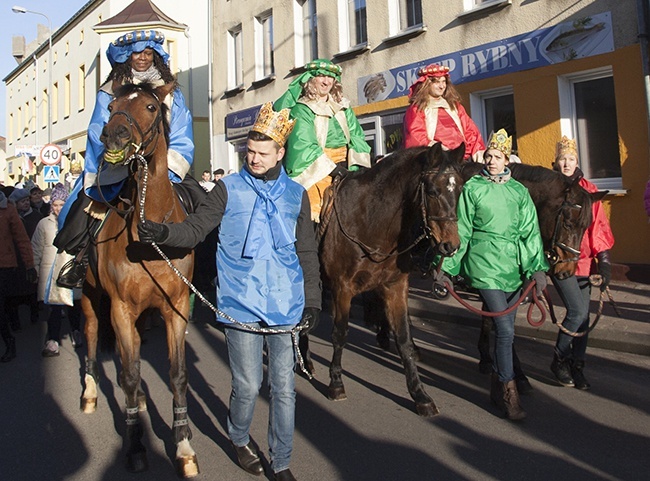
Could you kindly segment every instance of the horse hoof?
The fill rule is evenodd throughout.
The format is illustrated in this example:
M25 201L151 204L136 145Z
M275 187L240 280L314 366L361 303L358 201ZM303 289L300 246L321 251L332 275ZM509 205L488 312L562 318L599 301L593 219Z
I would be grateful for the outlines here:
M332 400L333 401L339 401L346 400L347 398L344 387L330 387L328 390L328 399Z
M176 458L178 475L184 478L189 478L197 476L199 474L199 470L197 458L196 454L188 456Z
M143 472L148 469L148 459L147 461L146 451L140 451L127 455L127 462L126 469L130 472L134 473Z
M416 404L417 415L428 418L433 417L439 414L440 412L439 410L433 402L429 403L421 404Z
M83 413L90 414L95 412L96 411L97 403L97 398L81 398L80 408Z
M480 373L484 374L488 374L492 372L493 371L492 366L492 362L490 361L485 361L481 360L480 362L479 360L479 369Z

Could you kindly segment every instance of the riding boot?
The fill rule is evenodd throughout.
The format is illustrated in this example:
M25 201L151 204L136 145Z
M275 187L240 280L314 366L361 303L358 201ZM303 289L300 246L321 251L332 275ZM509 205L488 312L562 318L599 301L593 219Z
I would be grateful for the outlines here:
M15 337L5 338L5 342L7 347L5 354L0 358L0 362L4 363L9 362L16 357L16 344Z
M492 403L501 411L505 411L504 399L503 392L503 383L500 382L497 373L493 371L491 377L491 381L490 398Z
M80 251L76 255L71 262L66 263L61 269L56 282L59 287L68 288L82 288L85 280L88 263L87 245L82 247Z
M561 358L557 353L554 356L550 369L554 374L558 382L563 386L567 387L571 387L575 385L571 373L568 359Z
M528 415L523 409L520 403L519 395L515 380L512 380L506 383L502 383L503 387L503 402L505 407L506 417L511 420L522 420Z
M571 375L572 375L575 387L580 390L589 390L591 386L589 382L586 379L583 372L585 362L581 360L573 360L571 366Z

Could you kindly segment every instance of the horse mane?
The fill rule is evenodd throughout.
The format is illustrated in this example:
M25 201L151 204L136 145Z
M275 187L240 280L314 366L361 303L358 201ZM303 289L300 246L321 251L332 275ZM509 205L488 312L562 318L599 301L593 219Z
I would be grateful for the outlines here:
M162 111L162 119L166 145L169 145L170 127L168 117L169 108L163 99L159 98L156 92L156 88L151 82L143 82L138 84L128 83L121 85L113 92L116 99L117 98L127 96L134 93L143 93L153 97L159 101Z

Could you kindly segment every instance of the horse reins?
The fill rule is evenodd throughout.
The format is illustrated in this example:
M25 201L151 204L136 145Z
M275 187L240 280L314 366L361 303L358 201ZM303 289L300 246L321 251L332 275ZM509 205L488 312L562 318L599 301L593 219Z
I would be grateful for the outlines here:
M238 327L244 330L260 334L290 334L292 338L292 342L301 371L311 380L313 376L305 367L304 360L298 345L298 334L303 330L307 329L307 326L295 326L289 330L285 330L266 327L254 327L248 324L243 323L235 319L226 313L215 307L171 261L154 241L150 244L171 269L189 288L202 302L216 314L234 324ZM145 222L145 201L147 189L148 175L148 164L145 158L139 154L135 154L131 156L139 162L143 171L140 198L139 199L139 216L141 224Z
M388 258L401 255L413 249L418 243L424 239L432 238L437 242L428 224L428 220L449 221L457 221L457 216L429 216L426 207L426 193L423 178L427 175L439 175L439 170L437 169L426 171L421 173L421 179L419 182L418 192L420 195L420 208L423 224L423 233L418 236L409 246L402 250L396 251L397 247L389 253L384 253L377 249L372 248L349 233L343 224L337 208L337 197L335 194L332 200L332 209L336 216L338 224L344 236L357 245L365 252L370 260L378 263L386 261ZM347 179L344 177L339 184L339 189L343 182ZM375 256L381 256L380 260L376 260ZM448 171L442 173L453 173Z
M564 215L564 209L566 208L582 210L582 205L568 202L566 198L567 193L558 213L551 241L551 248L558 246L562 251L568 252L574 256L568 259L560 259L555 252L551 250L547 253L548 262L553 266L564 263L575 262L579 261L580 250L567 245L557 240L558 234Z

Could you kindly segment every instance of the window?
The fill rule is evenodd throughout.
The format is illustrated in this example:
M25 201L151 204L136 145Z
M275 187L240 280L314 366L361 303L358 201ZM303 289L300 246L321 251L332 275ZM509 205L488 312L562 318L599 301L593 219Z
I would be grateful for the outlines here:
M85 88L86 79L85 70L85 66L81 65L79 68L78 77L79 77L78 90L78 102L79 108L78 106L79 112L85 108L85 97L86 93Z
M52 86L52 98L51 96L52 107L51 111L52 119L51 118L52 123L56 123L58 119L58 82L54 82Z
M25 104L23 120L24 122L23 130L24 128L24 135L28 135L30 131L31 115L31 113L29 101L28 100Z
M18 107L17 110L16 120L17 134L17 139L20 139L22 136L22 123L21 125L22 119L22 111L21 107Z
M366 0L338 0L340 43L339 48L342 53L358 45L366 44L368 39L367 32Z
M390 35L395 35L409 29L423 25L422 7L421 0L389 0Z
M490 134L504 128L513 139L513 150L517 151L517 135L514 105L514 95L511 87L504 87L504 88L474 93L470 95L470 102L472 118L477 125L485 142L487 142Z
M66 74L64 78L64 118L68 118L70 114L71 105L70 104L71 100L70 81L70 74Z
M173 74L177 74L178 70L177 57L178 59L176 44L177 46L177 42L173 39L166 38L166 42L165 51L170 55L168 64L170 69Z
M274 60L273 27L273 15L269 12L256 18L255 27L256 56L255 75L256 81L274 75Z
M317 39L317 29L316 0L296 0L294 4L294 20L295 66L298 67L302 66L314 59L318 58Z
M578 146L580 167L586 177L601 189L622 189L621 169L614 83L611 66L561 77L557 80L559 84L561 125L562 134L576 139Z
M11 141L13 139L14 133L14 114L10 112L9 117L8 135L8 139Z
M48 117L48 103L49 105L48 90L44 88L42 97L43 99L41 111L42 124L42 128L46 128L47 127Z
M241 24L228 32L228 90L234 89L243 85L243 55L242 32L242 27Z
M82 44L84 40L84 29L82 29L80 30L79 43Z
M36 97L32 97L32 103L30 119L30 129L32 133L36 133L37 121L37 101Z

